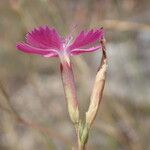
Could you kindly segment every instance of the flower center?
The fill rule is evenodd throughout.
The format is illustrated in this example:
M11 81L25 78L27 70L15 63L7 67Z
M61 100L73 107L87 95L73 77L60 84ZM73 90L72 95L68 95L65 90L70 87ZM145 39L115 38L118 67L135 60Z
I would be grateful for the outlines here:
M73 38L72 36L68 36L65 40L65 42L63 44L63 48L67 48L71 43Z

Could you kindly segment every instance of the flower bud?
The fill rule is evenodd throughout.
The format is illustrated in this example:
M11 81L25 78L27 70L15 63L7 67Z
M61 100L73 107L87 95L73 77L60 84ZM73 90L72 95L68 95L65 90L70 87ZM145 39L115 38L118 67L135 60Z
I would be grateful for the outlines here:
M100 67L97 73L94 85L93 90L91 97L90 105L88 110L86 114L86 122L88 125L90 127L94 120L98 111L99 106L102 98L104 86L105 86L106 75L107 67L107 59L105 46L105 42L104 38L101 42L102 46L102 57Z

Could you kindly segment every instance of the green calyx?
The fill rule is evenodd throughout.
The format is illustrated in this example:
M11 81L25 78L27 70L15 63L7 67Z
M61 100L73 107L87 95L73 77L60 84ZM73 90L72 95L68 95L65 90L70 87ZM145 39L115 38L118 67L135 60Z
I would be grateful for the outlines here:
M70 118L73 123L74 124L78 124L79 122L79 112L78 107L71 106L73 105L68 102L68 110Z
M85 123L81 123L80 121L79 128L79 132L80 142L83 146L84 145L87 143L89 133L89 129L87 124Z

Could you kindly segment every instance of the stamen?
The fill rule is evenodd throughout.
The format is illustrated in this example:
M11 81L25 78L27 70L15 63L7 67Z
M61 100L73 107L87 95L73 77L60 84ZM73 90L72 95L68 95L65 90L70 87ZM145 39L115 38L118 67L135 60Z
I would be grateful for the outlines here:
M77 29L77 25L75 25L71 27L70 33L66 38L65 47L66 47L71 44L73 37L72 35L75 30Z

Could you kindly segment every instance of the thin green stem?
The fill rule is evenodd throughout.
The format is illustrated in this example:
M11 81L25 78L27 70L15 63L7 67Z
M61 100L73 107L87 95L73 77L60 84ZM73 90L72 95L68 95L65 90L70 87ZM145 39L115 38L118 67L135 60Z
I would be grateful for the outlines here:
M83 144L79 142L78 145L78 150L86 150L86 144Z
M78 147L77 145L78 149L79 150L86 150L86 144L88 140L89 128L87 128L87 125L82 123L83 122L79 122L79 123L76 127L75 125L77 136Z

